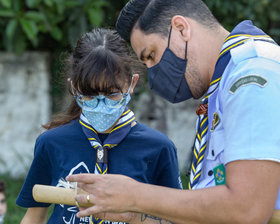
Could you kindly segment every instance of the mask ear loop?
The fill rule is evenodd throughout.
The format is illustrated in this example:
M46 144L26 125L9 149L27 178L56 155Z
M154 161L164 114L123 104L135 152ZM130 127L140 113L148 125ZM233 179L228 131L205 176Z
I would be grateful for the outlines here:
M75 95L75 93L72 81L69 77L67 81L70 83L71 89L71 93L74 97Z
M126 94L129 94L131 87L132 86L135 75L132 75L132 79L129 87Z
M171 34L172 28L172 25L169 31L168 40L168 49L170 45Z
M185 60L187 60L187 54L188 42L186 42L185 53Z

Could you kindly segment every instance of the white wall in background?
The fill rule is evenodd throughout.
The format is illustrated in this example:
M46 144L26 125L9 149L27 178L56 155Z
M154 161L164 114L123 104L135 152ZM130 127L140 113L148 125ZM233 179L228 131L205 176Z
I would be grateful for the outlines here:
M30 53L26 53L20 56L16 56L12 54L0 53L0 173L8 173L12 176L17 176L24 175L33 157L33 151L36 138L42 132L41 124L45 123L49 120L50 114L49 79L49 70L48 55L44 53L39 53L34 52Z

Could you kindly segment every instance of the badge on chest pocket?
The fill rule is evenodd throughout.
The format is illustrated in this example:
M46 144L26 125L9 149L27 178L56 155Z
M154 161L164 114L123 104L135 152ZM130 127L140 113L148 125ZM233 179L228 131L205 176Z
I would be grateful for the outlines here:
M213 115L212 126L210 131L213 132L216 127L217 127L220 122L220 118L217 112L216 111Z

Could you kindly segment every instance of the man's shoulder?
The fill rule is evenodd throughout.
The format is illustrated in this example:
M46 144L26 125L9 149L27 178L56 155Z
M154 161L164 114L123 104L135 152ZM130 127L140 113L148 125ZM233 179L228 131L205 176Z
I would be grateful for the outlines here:
M280 63L280 48L271 38L271 41L249 39L243 44L237 47L230 50L231 58L234 64L237 65L244 61L248 60L249 59L265 59L273 61L276 63Z
M250 84L254 84L258 86L263 87L268 83L274 83L276 84L280 82L280 47L276 44L260 41L249 41L242 46L231 50L231 59L224 73L220 83L220 91L224 90L231 93L235 93L238 88Z

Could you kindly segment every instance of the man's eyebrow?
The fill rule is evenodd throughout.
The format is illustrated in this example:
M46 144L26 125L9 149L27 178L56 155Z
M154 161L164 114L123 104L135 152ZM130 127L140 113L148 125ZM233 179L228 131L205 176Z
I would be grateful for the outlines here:
M139 57L141 61L144 61L145 58L144 53L146 50L146 48L144 48L140 53L140 57Z

